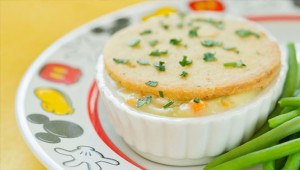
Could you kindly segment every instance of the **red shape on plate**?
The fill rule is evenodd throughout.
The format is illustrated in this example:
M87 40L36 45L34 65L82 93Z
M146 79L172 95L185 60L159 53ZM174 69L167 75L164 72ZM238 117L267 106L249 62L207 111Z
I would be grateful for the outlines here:
M49 81L60 83L64 83L68 85L71 84L72 84L78 81L81 75L81 70L72 67L67 65L56 63L48 63L41 69L40 73L39 73L41 77Z
M91 88L89 92L88 99L88 111L90 119L98 135L107 146L117 154L124 159L130 163L134 165L142 170L145 170L145 168L135 162L128 157L121 151L116 147L107 135L104 130L100 121L99 122L98 102L100 94L98 89L96 81L94 81Z
M194 11L206 11L204 10L213 11L224 11L224 4L223 6L222 2L215 0L195 0L197 1L193 1L189 2L189 7Z

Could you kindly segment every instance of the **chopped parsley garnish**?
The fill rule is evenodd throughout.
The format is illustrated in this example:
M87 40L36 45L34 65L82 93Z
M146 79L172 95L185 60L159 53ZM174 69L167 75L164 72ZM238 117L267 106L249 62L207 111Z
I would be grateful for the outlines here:
M180 29L184 27L184 24L181 22L177 24L177 28L181 28Z
M149 65L149 62L146 60L137 60L137 63L141 65Z
M162 51L159 52L163 55L164 55L168 53L168 51L166 50Z
M236 47L229 46L225 46L224 48L223 46L223 49L228 51L232 51L238 54L239 54L239 52Z
M163 91L159 91L159 96L162 98L164 98L164 94Z
M130 61L127 59L121 59L113 58L113 60L115 63L122 64L126 64Z
M170 41L170 44L177 46L181 45L182 41L182 39L178 39L172 38L174 39L170 39L169 43Z
M158 82L156 81L149 81L145 83L147 85L152 87L156 87L158 84Z
M247 65L245 64L241 61L237 61L239 62L232 62L224 63L224 67L244 67Z
M137 104L137 108L139 108L144 105L146 104L150 104L152 100L152 96L147 96L141 99L138 99Z
M198 18L193 21L205 22L210 24L215 27L219 29L224 29L224 25L222 21L220 21L210 18Z
M170 27L166 24L162 22L160 22L160 25L163 29L168 30L169 28Z
M199 103L200 101L201 100L197 97L193 99L194 104L195 103Z
M236 33L236 34L241 37L255 36L256 38L260 38L260 35L257 33L251 31L249 30L241 29L234 32Z
M219 41L209 40L205 40L201 42L202 45L206 47L207 47L222 46L223 44L223 43Z
M183 58L180 62L179 60L179 64L183 67L187 66L191 64L192 64L192 60L190 61L187 60L187 56L183 56Z
M165 62L161 61L157 62L159 63L155 63L153 64L155 68L159 71L165 71L165 64L164 66Z
M147 35L152 33L152 31L148 29L149 30L145 30L141 32L140 31L140 35Z
M138 46L140 44L140 40L138 39L132 39L128 44L129 46L134 47Z
M161 51L157 50L155 50L153 51L148 55L157 57L168 54L168 50Z
M157 50L153 51L148 55L153 56L160 56L162 54L158 51L160 50Z
M204 55L203 60L207 62L216 61L217 59L215 56L215 54L210 52L206 52L208 53L204 53Z
M187 14L183 12L179 12L177 13L180 18L183 19L185 18Z
M188 37L198 37L198 33L197 32L199 28L200 27L196 27L190 30L189 31L188 35L190 36Z
M174 101L168 101L168 103L167 103L162 107L165 109L169 107L173 104L174 104Z
M151 40L153 41L149 41L149 45L153 47L157 45L158 44L158 40Z
M179 75L182 77L184 77L188 76L188 73L184 71L181 71L183 72Z

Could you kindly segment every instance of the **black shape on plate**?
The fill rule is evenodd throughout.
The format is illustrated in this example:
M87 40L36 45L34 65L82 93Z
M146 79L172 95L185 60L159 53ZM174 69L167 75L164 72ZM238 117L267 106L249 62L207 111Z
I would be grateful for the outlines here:
M100 34L104 32L106 30L104 28L99 26L100 27L96 27L91 30L91 32L92 32L96 34Z
M44 124L44 129L49 133L50 133L59 137L66 138L73 138L81 136L83 133L83 129L78 125L74 123L66 121L58 120L54 120L56 121L51 121Z
M120 18L116 20L115 21L112 26L112 27L109 28L108 31L111 35L120 30L128 26L130 24L129 20L130 22L129 18L125 17L121 18Z
M48 117L44 115L40 114L32 114L27 116L27 120L30 122L37 124L43 124L43 126L44 130L48 133L43 132L39 132L35 134L35 137L41 141L49 143L58 143L61 141L60 137L63 138L74 138L78 137L82 135L84 131L81 126L78 125L78 124L67 121L59 120L50 121Z
M31 123L40 124L46 124L44 123L49 122L49 118L46 116L39 114L32 114L27 116L27 120L31 122Z
M59 143L61 141L59 137L56 136L49 133L41 132L37 133L35 135L36 138L44 142L49 143Z
M300 6L300 0L293 0L294 5L299 8Z

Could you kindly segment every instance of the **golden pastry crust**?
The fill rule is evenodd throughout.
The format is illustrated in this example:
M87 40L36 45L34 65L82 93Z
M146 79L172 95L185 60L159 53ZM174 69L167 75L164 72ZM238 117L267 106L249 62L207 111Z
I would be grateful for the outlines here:
M160 90L165 94L163 95L171 99L182 100L188 100L197 97L204 99L210 99L239 93L258 88L263 88L269 84L276 76L280 69L280 49L276 42L271 40L259 29L247 22L229 19L215 19L223 21L224 29L220 29L211 22L204 22L203 19L207 19L198 14L188 15L183 19L176 14L165 17L157 17L141 23L131 26L120 31L111 37L106 44L103 51L105 68L111 78L126 88L144 94L158 95ZM236 34L236 30L250 30L260 35L258 39L254 34L246 37L241 37ZM247 66L234 68L228 67L224 67L224 63L242 61ZM222 42L221 46L207 47L200 44L206 40L210 40ZM208 52L215 54L216 60L208 62L203 59L204 54ZM168 53L159 57L155 57L148 55L155 50L163 51L168 49ZM192 64L183 67L178 63L182 60L183 56L187 56L188 61L192 60ZM165 71L160 71L152 65L161 61L165 62ZM128 46L128 42L134 39L139 39L140 43L135 47ZM174 45L170 43L170 39L181 39L181 45ZM198 36L190 37L189 33L193 28L198 28L197 32ZM127 60L130 62L125 64L115 62L113 58ZM154 87L144 84L149 81L157 81L158 85ZM136 62L138 60L145 60L149 62L149 65L141 65ZM148 43L153 40L157 40L158 44L153 47ZM236 48L239 52L232 50L226 50L223 48L228 46ZM184 70L189 75L183 79L180 75ZM139 34L146 30L151 30L151 33L144 35ZM184 27L179 28L178 23L183 23ZM167 25L168 29L163 28L163 25Z

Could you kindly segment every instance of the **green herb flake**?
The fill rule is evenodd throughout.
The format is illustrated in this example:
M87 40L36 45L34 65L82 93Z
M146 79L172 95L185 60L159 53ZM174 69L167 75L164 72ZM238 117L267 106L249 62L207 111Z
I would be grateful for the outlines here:
M241 61L237 61L239 62L230 62L224 63L224 67L244 67L247 65L245 64Z
M201 42L202 45L206 47L210 47L221 46L223 45L223 43L219 41L209 40L205 40Z
M141 32L140 31L140 35L147 35L152 33L152 30L146 29L148 30L145 30Z
M182 39L179 39L174 38L170 39L169 43L176 46L180 46L182 42Z
M153 41L149 41L149 45L152 47L156 46L158 44L158 40L151 40Z
M158 84L158 82L156 81L149 81L145 83L147 85L152 87L156 87Z
M150 104L152 101L152 96L147 96L141 99L138 99L137 104L137 108L139 108L144 105L146 104Z
M255 36L256 38L260 38L260 35L257 33L253 32L249 30L244 29L240 29L240 30L235 31L236 34L241 37Z
M179 75L182 77L187 77L188 75L188 73L184 71L181 71L183 72Z
M118 64L125 64L129 63L129 60L125 59L121 59L113 58L113 61Z
M200 99L197 97L193 99L193 102L196 103L200 103Z
M187 14L183 12L179 12L177 13L179 17L179 18L184 19L187 15Z
M187 56L183 56L182 60L178 62L180 63L179 64L183 67L187 66L191 64L192 64L192 60L190 61L187 60Z
M160 50L156 50L152 51L149 55L149 56L160 57L160 56L168 54L168 50L158 51Z
M134 47L138 46L140 44L140 40L138 39L132 39L128 44L129 46Z
M199 28L200 27L195 27L197 28L194 28L190 30L189 31L188 35L190 35L188 36L192 38L193 37L198 37L198 33L197 32Z
M145 98L146 104L150 104L152 100L152 96L148 96Z
M177 28L181 29L182 28L184 27L184 24L181 22L177 24Z
M155 50L153 51L148 55L153 56L160 56L162 54L158 51L160 50Z
M146 60L137 60L137 63L141 65L149 65L149 62Z
M207 62L216 61L217 59L215 56L215 54L210 52L206 52L208 53L204 53L204 55L203 60Z
M165 62L161 61L157 62L159 63L155 63L153 64L155 68L159 71L165 71L165 64L164 66Z
M164 94L163 91L159 91L159 96L162 98L164 98Z
M162 22L160 22L160 25L163 29L168 30L169 28L170 27L166 24Z
M168 54L168 50L167 50L160 51L161 54L164 55Z
M221 21L210 18L198 18L193 21L204 22L210 24L218 29L222 30L223 28L224 30L224 23Z
M174 101L169 101L162 107L165 109L169 107L173 104L174 104Z
M238 51L236 47L228 46L223 47L223 49L227 51L232 51L238 54L239 54L239 49Z

